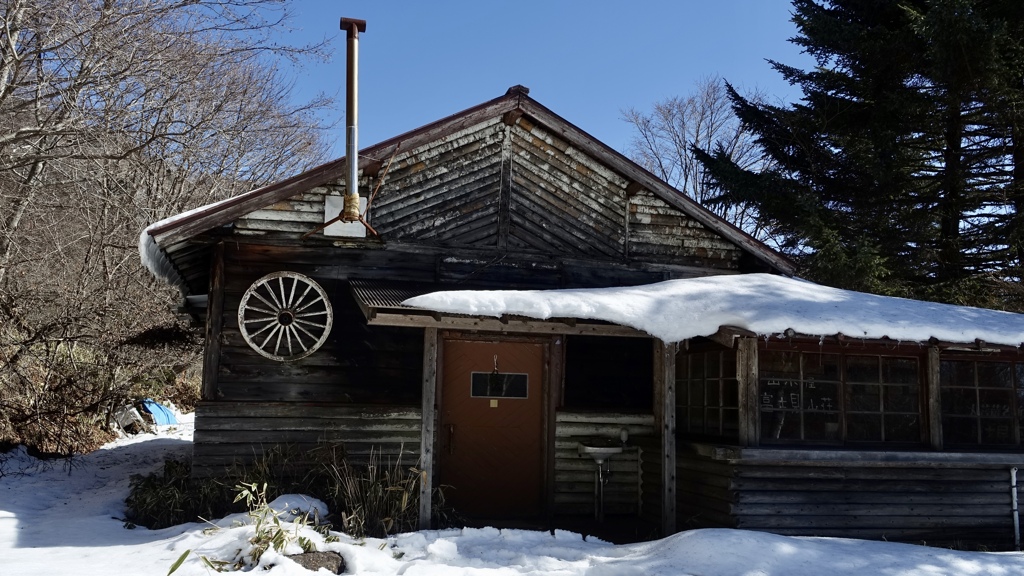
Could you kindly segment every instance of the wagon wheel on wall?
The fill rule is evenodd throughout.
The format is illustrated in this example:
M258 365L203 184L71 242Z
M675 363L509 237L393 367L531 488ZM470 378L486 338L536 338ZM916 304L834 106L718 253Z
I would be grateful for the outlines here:
M284 271L269 274L254 282L243 295L238 310L238 325L244 340L257 352L263 356L276 361L294 361L308 356L314 352L326 341L333 323L333 313L328 296L321 286L309 277L297 273Z

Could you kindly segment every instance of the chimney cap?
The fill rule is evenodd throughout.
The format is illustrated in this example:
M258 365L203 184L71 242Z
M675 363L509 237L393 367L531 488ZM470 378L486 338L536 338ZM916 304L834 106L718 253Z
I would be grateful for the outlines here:
M366 31L366 20L342 17L340 20L340 29L348 31L350 34L354 32L357 34ZM355 30L353 32L353 26Z

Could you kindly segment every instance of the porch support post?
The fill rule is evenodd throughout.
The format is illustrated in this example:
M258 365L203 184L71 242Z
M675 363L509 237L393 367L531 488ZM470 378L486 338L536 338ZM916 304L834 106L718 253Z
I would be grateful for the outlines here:
M738 339L736 362L739 396L739 440L741 445L747 447L755 447L759 445L759 436L758 423L759 413L758 388L758 360L757 339L752 337L743 337Z
M662 496L662 531L664 537L676 533L676 428L675 365L677 345L656 340L654 364L655 406L655 418L661 432Z
M207 313L205 329L205 345L202 378L201 398L205 401L212 401L217 399L217 385L221 347L221 336L223 321L224 283L224 245L221 241L214 249L211 262L207 306Z
M435 432L436 428L436 405L438 342L438 332L434 327L424 329L422 406L421 413L420 475L419 523L417 528L422 530L431 528L432 514L432 488Z
M938 346L932 346L928 348L926 374L927 396L927 412L929 436L929 442L932 449L940 451L943 447L941 420L940 360L940 352Z

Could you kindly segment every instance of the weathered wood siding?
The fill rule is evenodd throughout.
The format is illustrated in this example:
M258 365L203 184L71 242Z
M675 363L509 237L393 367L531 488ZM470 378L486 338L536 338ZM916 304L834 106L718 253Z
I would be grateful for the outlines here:
M644 461L644 451L638 447L637 441L654 435L653 416L600 413L560 412L556 414L555 451L555 477L554 514L593 515L596 464L590 456L578 454L579 443L598 438L618 441L621 429L626 429L631 437L624 452L608 458L607 463L611 471L604 492L605 514L638 514L640 510L643 488L641 481L641 471Z
M910 542L944 546L982 546L1005 549L1013 545L1013 523L1011 513L1010 468L1014 466L1002 455L962 454L915 454L850 453L842 458L815 460L811 450L803 461L792 458L792 452L774 460L762 454L756 459L718 458L687 449L678 455L679 528L726 527L766 531L786 535L829 536Z
M422 332L416 329L381 327L368 327L350 292L346 283L325 275L314 266L290 262L262 265L258 258L233 248L226 250L224 307L219 366L213 400L275 402L366 403L383 403L418 407L421 393ZM244 340L238 328L237 310L242 295L254 281L269 271L283 269L306 273L320 284L330 296L335 315L333 328L327 341L317 352L296 362L275 362L260 356Z
M514 249L621 260L626 256L626 233L624 217L627 181L571 145L523 117L508 129L511 135L511 160L509 172L511 190L508 245Z
M726 269L738 269L741 253L740 249L734 244L725 240L698 222L686 216L649 191L642 190L630 199L629 212L630 241L629 254L632 259L680 263Z
M193 476L218 476L237 462L250 462L274 446L281 446L303 452L313 449L324 442L342 445L351 463L365 463L371 451L382 456L387 461L402 455L402 462L414 466L419 457L421 411L415 408L345 405L327 405L318 403L240 402L203 402L197 405L193 446Z
M636 439L636 444L645 456L642 461L640 482L642 487L640 516L651 525L660 527L663 523L663 474L664 464L661 457L662 451L662 442L660 437L653 435Z
M506 267L523 254L623 263L632 262L725 270L739 269L741 249L646 189L629 190L631 182L596 158L523 115L514 119L493 118L407 150L400 148L389 169L360 178L360 193L367 196L380 185L367 218L381 237L361 242L497 251L507 255ZM293 240L323 223L325 194L344 194L344 181L337 180L252 212L235 221L235 235ZM451 278L459 278L458 262L452 262ZM311 236L315 241L324 239L322 233Z
M497 117L490 121L470 127L416 149L401 152L396 156L370 212L372 223L385 240L454 246L495 247L498 242L499 195L504 143L506 136L505 127Z

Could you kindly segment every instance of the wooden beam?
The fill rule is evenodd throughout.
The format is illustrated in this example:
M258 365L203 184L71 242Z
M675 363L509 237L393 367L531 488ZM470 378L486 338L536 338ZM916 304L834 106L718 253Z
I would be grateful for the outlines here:
M205 341L201 396L202 400L209 401L217 400L217 390L220 354L221 350L221 334L223 323L224 279L224 243L218 243L213 251L210 264L210 278L207 305L207 312L205 332Z
M717 332L706 337L707 338L729 349L735 349L737 339L744 337L752 337L757 335L754 332L741 328L730 326L721 326Z
M556 483L556 438L557 428L556 423L557 411L561 404L564 378L564 336L552 336L545 347L547 376L546 383L544 433L546 440L546 463L544 472L545 490L545 516L551 522L555 511Z
M517 108L506 112L502 116L502 122L507 125L510 126L514 125L523 115L524 113L522 109Z
M424 330L422 408L420 446L420 482L419 519L418 530L430 529L432 520L432 499L434 447L436 424L436 407L438 340L437 329L429 328Z
M941 421L940 361L940 351L939 346L929 346L927 357L926 375L927 405L927 413L929 437L928 441L933 450L943 450L943 443Z
M754 337L743 337L738 340L736 360L737 377L739 392L739 440L742 447L754 447L759 445L759 432L758 428L759 418L758 385L758 351L757 346L758 340Z
M655 415L661 438L662 490L662 535L666 536L676 532L676 425L675 372L676 344L669 344L659 340L655 341L654 359Z
M596 324L577 322L574 326L562 319L539 320L508 317L502 319L486 317L467 317L445 316L435 317L427 313L413 313L407 314L378 311L374 317L368 320L368 325L404 327L450 329L465 331L508 333L547 334L614 336L651 338L649 334L629 327L610 324Z

